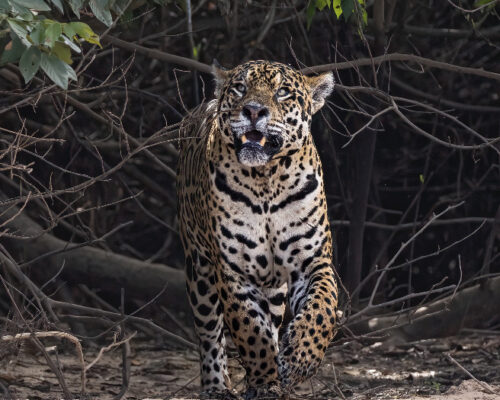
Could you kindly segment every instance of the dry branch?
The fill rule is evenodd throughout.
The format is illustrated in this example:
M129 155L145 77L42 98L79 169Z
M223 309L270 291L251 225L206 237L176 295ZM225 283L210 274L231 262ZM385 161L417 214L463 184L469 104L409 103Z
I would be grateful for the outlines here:
M392 53L370 58L362 58L355 60L343 62L327 64L303 68L303 72L308 73L316 73L325 72L333 70L339 70L364 66L371 66L381 64L385 62L396 61L409 61L429 67L441 69L459 73L474 75L500 81L500 74L495 72L485 70L478 68L465 67L461 66L434 60L411 54Z
M145 55L150 58L153 58L170 63L179 65L206 73L211 73L212 69L209 65L184 57L149 48L125 41L112 36L107 36L103 38L103 42L107 42L123 49L139 53Z
M500 81L500 74L498 73L477 68L466 67L443 62L411 54L392 53L370 58L362 58L350 61L332 63L302 68L303 73L316 73L354 68L364 66L371 66L393 61L408 61L417 63L428 67L441 69L459 73L474 75ZM209 65L187 58L168 53L155 49L148 48L137 44L128 42L111 36L107 36L102 40L127 50L134 51L152 58L179 65L205 73L211 73L213 69Z

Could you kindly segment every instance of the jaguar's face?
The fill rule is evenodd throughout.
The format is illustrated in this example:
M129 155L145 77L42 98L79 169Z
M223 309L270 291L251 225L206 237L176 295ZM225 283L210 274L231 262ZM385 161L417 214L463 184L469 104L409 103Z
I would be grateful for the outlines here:
M332 74L328 73L315 77L306 77L299 72L283 64L264 61L250 61L226 72L215 67L214 71L217 81L216 95L218 99L218 121L225 141L233 145L240 163L251 167L262 166L268 163L271 159L294 152L303 146L310 131L311 116L323 106L325 97L331 93L334 84Z

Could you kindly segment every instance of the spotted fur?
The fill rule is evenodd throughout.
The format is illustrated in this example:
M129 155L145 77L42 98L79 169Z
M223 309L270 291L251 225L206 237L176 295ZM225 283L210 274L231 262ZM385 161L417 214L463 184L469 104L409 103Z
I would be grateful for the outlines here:
M183 123L178 178L179 218L186 261L187 287L200 344L202 386L206 393L226 395L232 391L228 373L223 326L227 326L245 368L248 387L247 398L263 393L279 395L315 373L335 332L337 300L337 289L332 263L332 243L325 198L321 163L310 132L312 115L320 109L333 88L333 78L330 73L310 78L284 64L253 60L228 71L214 69L217 83L216 98ZM278 334L287 300L294 315L280 342Z

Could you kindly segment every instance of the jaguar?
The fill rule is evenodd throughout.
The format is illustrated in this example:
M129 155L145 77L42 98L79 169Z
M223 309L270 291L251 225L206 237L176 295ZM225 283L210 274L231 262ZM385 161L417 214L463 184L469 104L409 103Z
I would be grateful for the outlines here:
M321 109L335 85L332 72L310 77L285 64L266 61L250 61L228 70L214 65L215 97L185 118L180 129L180 150L177 184L180 232L185 255L187 290L200 347L201 381L203 394L211 398L237 398L228 373L225 326L228 330L246 373L246 399L264 396L279 397L291 391L292 387L315 374L335 333L338 291L332 259L332 239L328 218L321 162L311 134L312 116ZM287 302L293 316L280 337L279 332Z

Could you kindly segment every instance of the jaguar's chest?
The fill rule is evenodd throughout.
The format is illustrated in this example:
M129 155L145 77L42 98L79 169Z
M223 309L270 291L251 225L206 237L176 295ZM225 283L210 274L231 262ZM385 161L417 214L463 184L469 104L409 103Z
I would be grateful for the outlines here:
M318 228L323 210L319 205L322 201L323 196L321 179L312 168L308 171L292 168L277 172L269 179L254 177L231 173L231 169L215 166L210 173L211 183L209 200L207 206L210 211L211 225L210 233L216 257L220 257L219 261L228 266L232 272L243 275L252 283L264 287L278 287L289 280L291 273L300 267L303 261L313 254L320 240L315 237L320 234Z

